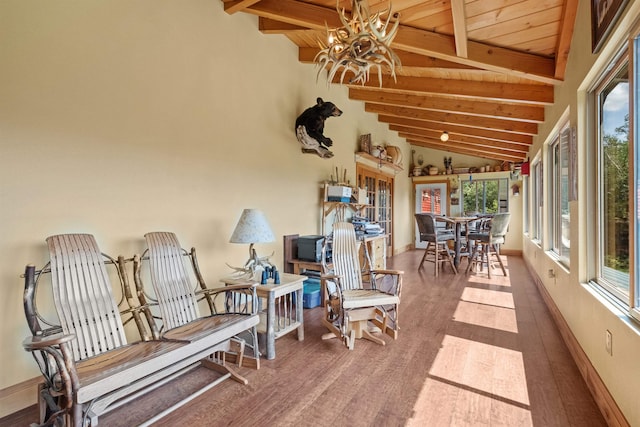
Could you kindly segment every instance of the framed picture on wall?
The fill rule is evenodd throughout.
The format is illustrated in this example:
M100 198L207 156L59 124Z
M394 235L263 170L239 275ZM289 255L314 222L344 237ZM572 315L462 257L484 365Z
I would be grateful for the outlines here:
M372 150L371 141L371 134L363 134L365 135L360 135L359 139L360 147L360 151L366 153L371 154L371 148Z
M601 48L608 35L615 25L625 7L629 0L591 0L592 43L592 52L597 53Z

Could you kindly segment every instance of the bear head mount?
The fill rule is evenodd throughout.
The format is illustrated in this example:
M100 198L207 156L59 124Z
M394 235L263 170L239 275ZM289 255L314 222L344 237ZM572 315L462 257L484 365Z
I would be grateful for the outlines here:
M334 116L340 116L343 112L335 106L332 102L325 102L318 96L316 105L308 108L296 119L295 128L297 139L302 144L302 153L314 153L323 158L329 158L333 157L333 153L328 149L333 143L331 139L323 135L324 127L324 123L327 118Z

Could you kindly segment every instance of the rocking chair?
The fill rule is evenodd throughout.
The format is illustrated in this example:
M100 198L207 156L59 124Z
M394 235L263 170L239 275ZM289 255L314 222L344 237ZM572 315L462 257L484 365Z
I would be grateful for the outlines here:
M398 327L398 312L403 272L394 270L376 270L366 271L370 276L370 282L365 286L362 278L363 272L359 263L358 244L353 225L345 222L336 222L333 227L332 253L333 272L324 264L324 278L326 299L324 325L332 332L324 335L323 339L335 337L341 338L349 349L354 349L355 338L364 338L385 346L385 341L369 329L369 321L382 333L397 339Z

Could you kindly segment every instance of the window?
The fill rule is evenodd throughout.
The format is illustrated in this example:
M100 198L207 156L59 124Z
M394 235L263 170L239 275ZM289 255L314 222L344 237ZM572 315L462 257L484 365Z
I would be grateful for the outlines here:
M635 213L635 238L634 240L635 266L640 266L640 233L638 232L640 225L640 142L638 136L638 132L634 132L633 139L633 153L634 151L633 166L629 168L634 172L633 183L634 181L634 189L632 197L634 207L631 211ZM633 41L634 71L634 86L636 89L636 94L640 83L640 72L638 67L640 66L640 37L636 37ZM633 301L634 315L640 319L640 268L635 267L635 300ZM633 99L633 128L636 130L640 122L640 108L637 107L640 100L637 97Z
M597 113L596 130L594 139L597 165L597 175L595 183L596 199L594 199L596 216L594 237L596 264L595 281L625 304L629 304L629 171L629 119L630 109L629 86L629 63L627 54L623 54L608 71L593 93Z
M531 236L532 240L540 243L542 239L542 224L543 214L542 210L543 206L543 186L542 163L539 154L532 163L531 168L530 189L531 187Z
M522 200L523 206L523 230L524 234L529 235L530 231L530 202L529 197L530 191L529 176L522 176L523 188Z
M488 179L486 180L470 180L462 183L463 201L463 208L465 213L478 213L487 214L501 212L508 212L508 179Z
M550 166L549 177L549 219L550 249L559 259L562 264L569 265L570 240L569 187L569 149L571 134L571 130L567 122L549 145L549 162Z
M443 203L442 192L440 188L426 188L421 191L421 212L428 213L432 213L438 215L444 214L442 209Z

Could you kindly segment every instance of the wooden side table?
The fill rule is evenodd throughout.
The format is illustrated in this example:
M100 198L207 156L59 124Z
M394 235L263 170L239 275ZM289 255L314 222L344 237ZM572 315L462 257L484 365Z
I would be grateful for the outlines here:
M230 277L220 279L226 285L238 284L252 282L257 284L256 289L257 297L266 299L267 305L266 310L262 309L260 304L260 323L257 331L266 335L266 358L270 360L275 358L276 354L275 347L275 340L288 333L297 330L299 342L304 340L303 297L303 283L307 276L285 273L280 273L280 284L273 284L273 278L265 285L260 284L260 280L250 279L241 279Z

